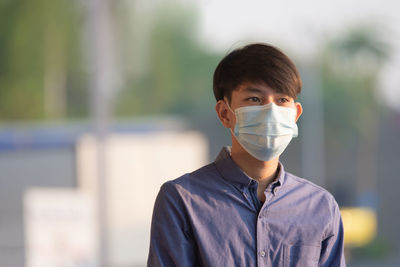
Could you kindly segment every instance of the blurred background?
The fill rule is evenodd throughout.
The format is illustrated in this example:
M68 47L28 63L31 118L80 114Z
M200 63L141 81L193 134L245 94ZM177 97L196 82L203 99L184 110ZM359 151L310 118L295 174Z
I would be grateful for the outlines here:
M312 0L304 1L152 0L0 0L0 266L11 267L111 266L116 267L146 266L151 215L155 197L161 184L214 160L222 146L230 144L229 132L220 124L214 110L215 100L212 93L212 74L220 59L233 49L252 42L268 42L280 48L291 57L300 70L303 81L303 91L299 99L305 111L299 122L299 137L295 139L281 157L286 169L326 188L335 196L342 210L345 230L347 266L400 266L400 234L397 223L400 219L399 191L400 183L400 29L399 2L392 0L322 1Z

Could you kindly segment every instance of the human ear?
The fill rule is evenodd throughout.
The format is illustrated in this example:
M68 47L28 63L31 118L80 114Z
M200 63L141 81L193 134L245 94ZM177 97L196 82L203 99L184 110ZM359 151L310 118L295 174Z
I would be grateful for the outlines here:
M300 102L295 102L295 106L297 111L296 116L295 122L296 121L297 123L297 121L301 115L303 111L303 110L302 106Z
M233 124L234 124L233 119L225 101L221 100L219 100L216 104L215 109L218 116L220 120L225 128L231 128Z

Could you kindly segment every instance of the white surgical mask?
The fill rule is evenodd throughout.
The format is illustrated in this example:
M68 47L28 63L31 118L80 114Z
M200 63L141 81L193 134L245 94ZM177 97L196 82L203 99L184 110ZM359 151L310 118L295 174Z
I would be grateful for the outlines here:
M290 142L293 137L297 137L298 133L298 129L295 121L297 112L295 108L278 106L273 103L260 106L247 106L238 108L233 112L229 105L228 106L231 111L236 115L236 122L233 135L245 150L254 157L262 161L268 161L280 156Z

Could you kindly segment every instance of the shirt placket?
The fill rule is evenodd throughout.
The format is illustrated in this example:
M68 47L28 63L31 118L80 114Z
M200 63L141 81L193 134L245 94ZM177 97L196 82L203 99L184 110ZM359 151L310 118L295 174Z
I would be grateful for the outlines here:
M268 226L267 220L268 208L270 202L276 194L278 187L271 184L264 192L266 197L265 201L262 206L257 218L257 266L262 267L270 266L270 259L268 254L271 241L269 238L270 235L266 233L269 231Z
M243 195L246 199L247 201L254 211L254 212L258 213L261 207L261 204L257 196L257 184L254 180L247 185L248 186L243 186L241 190Z

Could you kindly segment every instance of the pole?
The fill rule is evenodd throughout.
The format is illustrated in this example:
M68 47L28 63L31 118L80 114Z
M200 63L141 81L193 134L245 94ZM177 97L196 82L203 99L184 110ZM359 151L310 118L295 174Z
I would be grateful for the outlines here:
M321 186L326 186L325 169L325 152L324 129L324 119L322 89L322 83L319 70L315 63L311 63L304 66L303 78L304 84L308 86L302 92L304 108L304 113L302 117L302 132L301 136L302 140L302 176Z
M90 87L91 115L96 138L97 150L96 157L97 179L96 197L97 203L98 228L99 232L98 257L100 267L107 267L110 263L109 259L108 236L108 214L107 181L107 163L106 158L107 148L106 144L111 113L111 107L113 91L116 85L116 74L115 70L111 19L108 0L90 0L88 3L88 33L88 47L87 51L89 55L90 81Z

